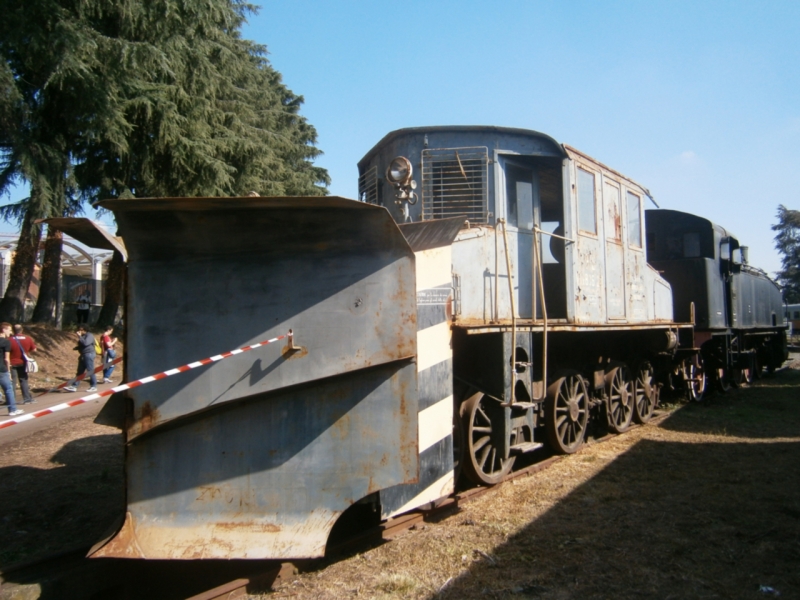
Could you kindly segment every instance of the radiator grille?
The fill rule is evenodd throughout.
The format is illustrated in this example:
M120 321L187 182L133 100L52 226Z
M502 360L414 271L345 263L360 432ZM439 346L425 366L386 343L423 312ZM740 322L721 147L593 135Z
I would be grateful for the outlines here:
M472 223L486 223L488 207L488 151L486 147L467 147L469 148L427 149L422 152L422 184L423 220L437 219L460 216L464 216Z
M373 166L358 178L358 185L359 201L377 205L380 205L377 167Z

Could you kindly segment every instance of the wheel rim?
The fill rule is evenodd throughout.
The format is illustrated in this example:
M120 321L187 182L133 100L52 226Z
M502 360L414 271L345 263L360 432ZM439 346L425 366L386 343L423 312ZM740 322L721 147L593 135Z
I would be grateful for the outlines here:
M732 386L728 372L723 368L719 368L714 371L715 379L715 383L718 390L723 393L729 392Z
M733 370L732 382L735 387L738 387L744 384L751 384L753 381L752 369L748 368L737 368Z
M632 383L624 366L614 367L606 376L607 388L607 410L609 427L615 432L620 433L625 431L629 428L633 415L634 396L632 392Z
M656 405L656 389L653 383L653 370L651 364L646 362L638 366L635 370L637 375L634 385L634 393L635 397L634 406L635 411L634 417L638 423L646 423L652 418Z
M564 454L574 453L582 444L585 436L588 419L588 396L584 381L578 374L574 373L558 379L549 386L546 415L546 427L549 440L554 449L558 452Z
M700 357L697 355L694 357L686 360L683 367L684 377L687 387L687 392L690 400L696 401L700 401L703 397L706 390L706 378Z
M492 408L498 411L499 407L490 405L494 401L479 392L467 400L462 407L462 415L464 419L466 438L466 454L463 466L464 471L473 482L485 485L493 485L500 482L511 469L514 461L514 456L504 459L492 423L490 414Z

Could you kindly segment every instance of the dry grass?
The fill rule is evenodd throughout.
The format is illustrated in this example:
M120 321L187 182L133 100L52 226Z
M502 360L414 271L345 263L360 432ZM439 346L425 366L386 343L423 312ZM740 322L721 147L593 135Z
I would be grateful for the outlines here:
M775 588L783 598L800 597L800 486L800 369L761 380L758 385L679 409L662 425L639 428L561 461L545 471L515 480L465 506L460 512L438 522L421 525L391 542L300 575L266 598L450 598L616 598L767 598ZM4 446L0 458L0 565L37 557L96 542L124 509L121 436L117 430L97 425L87 418L67 421L26 439Z
M510 482L467 505L461 512L440 522L424 524L392 542L301 575L278 589L270 598L501 598L631 598L766 598L776 590L785 598L800 597L800 480L800 370L785 371L754 386L680 409L661 425L640 428L563 460L545 471Z

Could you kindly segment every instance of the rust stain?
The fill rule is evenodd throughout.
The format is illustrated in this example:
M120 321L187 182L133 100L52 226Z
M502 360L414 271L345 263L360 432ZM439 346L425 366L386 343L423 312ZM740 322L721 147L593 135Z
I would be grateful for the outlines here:
M293 349L286 346L282 348L281 354L285 360L290 360L304 357L308 355L308 348L301 346L295 346Z
M158 409L153 407L150 403L150 401L146 401L141 407L139 411L139 416L133 424L131 428L132 431L139 434L143 433L151 429L161 421Z
M332 437L336 437L343 440L349 436L351 426L349 414L345 414L334 423L331 429Z
M196 499L196 501L209 501L214 499L222 494L222 492L220 488L213 486L202 486L197 489L201 492Z
M214 524L214 528L226 531L240 531L244 529L250 532L277 533L281 531L281 527L273 523L235 522L218 522Z
M135 525L131 513L127 512L122 526L115 536L106 542L101 542L90 550L89 554L89 558L146 558L145 554L139 546L136 536L135 529Z

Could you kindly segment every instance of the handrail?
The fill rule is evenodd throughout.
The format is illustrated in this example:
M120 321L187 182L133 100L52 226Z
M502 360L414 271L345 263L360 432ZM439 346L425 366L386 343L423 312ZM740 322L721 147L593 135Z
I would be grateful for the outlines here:
M535 398L535 400L542 400L546 398L547 392L547 360L548 322L543 280L541 257L539 245L539 238L535 235L533 240L536 263L535 267L538 273L539 287L539 293L542 307L543 327L542 369L543 382L542 395L540 398ZM542 233L542 230L535 228L536 232ZM535 320L535 312L533 317Z
M498 219L498 224L503 223L503 235L509 290L509 295L511 311L512 331L510 369L511 367L511 390L509 399L500 405L505 407L513 405L516 382L516 334L517 330L516 321L516 314L513 290L513 285L506 224L505 219Z

